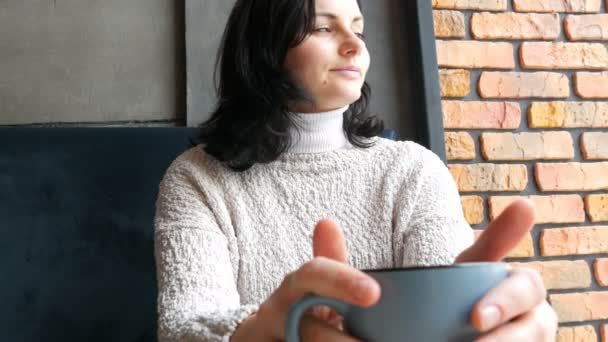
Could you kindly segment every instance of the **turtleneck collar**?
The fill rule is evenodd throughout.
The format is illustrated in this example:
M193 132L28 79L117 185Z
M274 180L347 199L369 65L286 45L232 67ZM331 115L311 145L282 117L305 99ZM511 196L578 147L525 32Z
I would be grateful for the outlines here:
M318 153L331 151L344 148L351 148L352 146L347 138L343 128L343 115L350 106L345 106L340 108L326 112L310 113L293 113L299 129L293 128L290 131L292 139L292 145L287 152L291 153Z

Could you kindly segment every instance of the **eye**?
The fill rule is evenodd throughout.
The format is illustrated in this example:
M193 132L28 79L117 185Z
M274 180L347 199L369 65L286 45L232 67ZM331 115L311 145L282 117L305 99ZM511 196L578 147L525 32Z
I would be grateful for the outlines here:
M331 32L330 28L326 27L321 27L316 29L315 30L315 31L320 32Z
M365 40L365 34L361 32L362 33L356 33L356 34L360 39Z

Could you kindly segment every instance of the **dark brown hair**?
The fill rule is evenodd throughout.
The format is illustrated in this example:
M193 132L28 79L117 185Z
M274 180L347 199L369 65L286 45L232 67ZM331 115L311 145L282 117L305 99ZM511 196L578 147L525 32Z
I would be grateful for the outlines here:
M288 130L292 127L297 127L286 105L291 100L311 101L311 97L289 77L283 66L288 50L302 42L314 28L316 17L314 0L238 0L231 12L223 35L215 66L214 80L216 84L217 104L211 118L200 126L199 139L207 153L224 162L235 171L245 171L255 164L272 162L288 149L292 141ZM368 114L367 110L371 94L370 86L365 82L362 87L361 97L351 105L344 115L344 129L349 140L353 145L363 148L372 146L365 139L380 134L384 126L381 120Z

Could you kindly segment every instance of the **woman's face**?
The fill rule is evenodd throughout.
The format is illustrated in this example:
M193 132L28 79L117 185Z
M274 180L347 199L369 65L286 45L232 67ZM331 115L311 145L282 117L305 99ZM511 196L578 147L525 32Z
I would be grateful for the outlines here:
M363 18L356 0L316 0L316 20L313 31L302 43L288 50L284 66L296 82L305 88L313 98L314 103L302 102L290 103L290 110L298 112L315 112L336 109L351 104L360 98L361 90L370 62L370 57L362 37L364 26Z

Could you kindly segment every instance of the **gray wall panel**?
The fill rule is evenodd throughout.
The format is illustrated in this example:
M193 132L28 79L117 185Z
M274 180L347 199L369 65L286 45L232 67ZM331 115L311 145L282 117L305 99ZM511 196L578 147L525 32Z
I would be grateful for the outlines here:
M376 1L363 1L363 11L366 21L365 28L367 45L371 56L371 64L367 79L372 89L372 100L370 104L370 112L383 119L387 128L395 129L399 134L401 138L413 138L415 129L410 108L411 101L407 70L408 61L406 38L401 34L400 21L406 20L400 10L399 2L404 0L378 0Z
M42 1L5 0L0 3L0 124L16 124L58 122L91 122L175 120L181 117L178 91L180 81L178 44L182 33L178 22L183 15L175 12L179 8L173 1L161 0L64 0Z
M213 81L213 71L221 37L231 9L234 4L234 0L186 0L186 16L187 84L187 126L195 126L209 118L215 103L215 93Z

